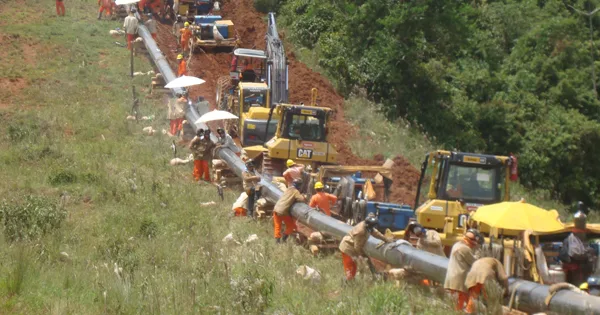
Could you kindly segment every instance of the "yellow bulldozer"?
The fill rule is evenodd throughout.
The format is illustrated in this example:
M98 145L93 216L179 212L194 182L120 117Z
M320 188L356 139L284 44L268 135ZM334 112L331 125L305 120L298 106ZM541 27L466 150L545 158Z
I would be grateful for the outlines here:
M316 98L316 90L313 89L313 106L278 104L270 110L270 116L267 120L268 127L273 117L278 117L276 130L274 136L263 145L244 147L248 157L255 161L262 160L262 173L274 176L280 176L285 169L285 163L287 159L292 159L297 163L309 166L313 169L324 164L335 164L337 160L337 153L334 147L327 142L328 123L332 113L331 109L322 107L314 106L314 102ZM269 133L267 128L264 133Z
M461 239L468 221L470 213L481 206L510 200L510 167L513 160L507 156L500 156L437 150L426 155L421 167L421 174L415 202L415 213L417 222L426 228L434 229L441 233L440 235L445 246L451 246L457 241ZM404 238L404 231L391 232L395 238Z

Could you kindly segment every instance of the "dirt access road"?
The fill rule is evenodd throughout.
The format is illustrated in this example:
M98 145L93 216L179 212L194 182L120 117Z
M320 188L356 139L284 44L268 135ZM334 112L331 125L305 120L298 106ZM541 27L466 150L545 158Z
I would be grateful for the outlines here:
M314 86L319 89L317 103L321 106L325 106L334 109L334 119L330 125L329 142L334 145L339 154L339 163L346 165L381 165L384 161L384 156L376 156L372 159L364 159L353 154L346 141L358 132L357 127L350 124L344 119L344 98L336 92L331 83L319 73L313 71L304 64L298 61L290 49L286 49L289 66L289 97L291 103L310 103L311 90ZM256 11L253 6L253 0L230 0L223 3L219 14L225 19L232 20L236 30L242 41L241 47L248 48L265 49L265 35L267 27L264 15ZM190 74L204 79L206 83L190 89L190 94L194 99L198 96L203 96L214 106L217 78L228 74L232 53L217 50L209 51L197 53L191 59L189 65ZM394 160L394 184L392 188L392 202L413 204L418 183L419 173L403 156L396 156ZM176 64L177 49L176 40L171 32L171 25L159 25L157 43L175 70Z

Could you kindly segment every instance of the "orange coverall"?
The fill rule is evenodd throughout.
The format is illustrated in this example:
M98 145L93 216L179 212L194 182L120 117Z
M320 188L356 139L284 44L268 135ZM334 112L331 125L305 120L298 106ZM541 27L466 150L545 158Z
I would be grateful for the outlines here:
M107 15L111 15L113 3L111 0L98 0L98 5L100 5L99 12L100 13L104 12L105 10Z
M281 224L284 223L286 228L284 232L284 235L289 235L293 233L293 232L297 230L297 226L296 225L293 217L289 215L283 215L283 216L276 214L278 213L273 212L274 230L274 237L276 238L280 238L282 237L281 230Z
M357 265L355 261L354 261L352 257L342 252L342 257L343 265L347 281L348 280L352 280L355 278L357 271Z
M204 180L210 182L210 178L208 161L204 160L194 160L194 166L193 175L195 180L198 181L202 178L203 174L204 176Z
M181 46L183 51L187 50L188 48L188 43L192 35L192 31L188 28L183 28L180 30L181 34Z
M313 195L310 201L309 205L312 209L313 208L317 207L322 210L329 216L331 216L331 204L335 204L337 201L337 197L331 194L330 194L323 192L318 192L314 195Z
M485 299L487 299L487 295L485 291L484 285L480 283L477 283L476 285L470 288L469 289L468 300L466 308L466 312L470 314L475 314L476 310L476 306L477 300L480 294L483 293Z
M62 15L63 17L65 14L65 8L63 0L56 0L55 2L57 15L60 16Z
M179 64L178 69L178 77L180 77L184 75L187 75L187 65L185 61L185 60L182 59Z

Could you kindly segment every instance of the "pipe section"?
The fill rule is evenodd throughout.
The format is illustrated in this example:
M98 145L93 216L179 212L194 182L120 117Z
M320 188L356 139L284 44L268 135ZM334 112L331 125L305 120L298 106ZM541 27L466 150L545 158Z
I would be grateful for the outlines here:
M600 298L592 296L579 294L569 291L559 291L552 299L547 308L544 301L548 295L549 286L518 279L510 279L510 291L516 290L515 308L529 312L539 312L550 311L562 314L600 314ZM387 244L377 249L379 241L371 236L365 246L365 251L369 256L387 263L396 267L409 266L434 281L443 283L445 278L448 263L448 259L425 252L408 245ZM323 214L302 203L296 203L291 210L291 214L302 223L317 231L322 231L332 235L338 239L342 238L351 230L351 226ZM158 48L147 29L141 24L138 33L143 39L152 59L164 77L166 82L173 80L175 76L164 56ZM219 149L216 155L227 163L240 178L245 167L244 162L229 149ZM264 177L260 183L262 187L262 196L271 202L275 202L282 196L282 191ZM195 122L200 116L195 107L189 105L186 115L186 119L191 122ZM205 124L192 124L195 130L199 128L207 128ZM183 92L183 89L173 89L174 93Z

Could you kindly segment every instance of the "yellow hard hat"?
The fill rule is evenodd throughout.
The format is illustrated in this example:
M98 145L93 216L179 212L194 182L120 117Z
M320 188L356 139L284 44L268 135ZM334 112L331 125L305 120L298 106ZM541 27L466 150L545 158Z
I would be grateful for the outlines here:
M286 166L289 167L293 166L295 163L293 160L289 159L286 161Z
M185 22L184 25L186 27L187 27L191 24L189 22Z
M589 290L589 286L587 282L583 282L585 283L582 283L579 287L580 290Z
M323 183L319 181L320 182L316 182L314 186L314 189L323 189L324 187Z
M183 59L183 54L179 54L177 57L177 60Z

